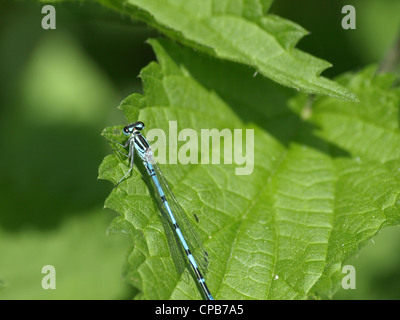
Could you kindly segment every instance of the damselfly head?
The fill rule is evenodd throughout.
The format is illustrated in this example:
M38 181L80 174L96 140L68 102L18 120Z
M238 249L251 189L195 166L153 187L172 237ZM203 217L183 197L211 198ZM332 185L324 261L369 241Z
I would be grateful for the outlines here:
M133 133L135 131L141 131L145 126L143 122L139 121L128 125L123 128L123 132L125 135L129 135Z

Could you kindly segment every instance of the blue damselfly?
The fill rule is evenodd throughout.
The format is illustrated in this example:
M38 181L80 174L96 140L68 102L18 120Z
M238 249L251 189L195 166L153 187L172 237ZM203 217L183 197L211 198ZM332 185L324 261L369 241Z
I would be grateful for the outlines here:
M123 153L130 160L130 168L118 182L117 186L129 175L133 168L134 162L135 151L141 159L148 174L152 181L159 199L160 207L161 212L165 214L171 224L186 255L194 273L206 299L214 300L207 286L198 264L196 260L202 259L201 264L204 269L208 262L208 254L204 249L199 238L191 226L184 211L177 201L156 162L154 161L152 151L148 142L141 133L145 126L143 122L139 121L128 125L123 128L123 133L129 137L125 145L114 141L124 148L128 148L128 154ZM198 253L196 255L190 251L195 249ZM199 219L195 215L196 220Z

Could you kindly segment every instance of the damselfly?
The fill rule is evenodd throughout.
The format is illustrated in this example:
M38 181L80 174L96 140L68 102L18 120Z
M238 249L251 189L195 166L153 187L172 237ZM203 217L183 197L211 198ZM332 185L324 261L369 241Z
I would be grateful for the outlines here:
M124 153L130 161L130 168L122 178L118 181L117 186L129 175L133 168L135 150L143 162L145 168L155 187L157 193L160 198L160 210L165 213L173 227L174 230L193 270L199 284L207 300L214 300L207 286L196 260L202 259L201 264L206 266L208 262L208 254L204 249L199 238L194 231L184 212L169 187L156 162L154 161L152 151L147 140L141 133L145 125L139 121L128 125L123 128L123 133L129 137L125 145L119 143L124 149L128 148L128 154ZM195 258L194 254L190 251L196 248L198 253Z

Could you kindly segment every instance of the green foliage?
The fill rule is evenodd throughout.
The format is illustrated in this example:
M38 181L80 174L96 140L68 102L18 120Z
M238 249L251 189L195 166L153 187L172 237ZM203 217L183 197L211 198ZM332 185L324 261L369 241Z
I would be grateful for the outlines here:
M0 300L18 299L121 299L133 296L132 288L123 282L120 275L122 263L130 243L121 236L107 236L105 230L115 214L103 210L103 203L109 189L106 182L98 183L96 168L108 151L108 147L99 136L99 132L106 124L111 106L118 102L115 85L106 76L104 70L94 63L77 38L61 22L57 27L57 32L45 32L40 27L40 9L36 2L0 1L0 18L2 25L0 36L0 146L1 151L0 182ZM53 265L56 269L56 290L44 290L41 284L44 276L41 272L44 265ZM65 10L57 7L59 21L68 21Z
M0 290L6 285L4 280L0 278Z
M127 285L123 286L120 280L121 261L128 246L125 238L108 236L104 231L111 218L100 208L91 212L82 212L78 215L64 222L63 226L52 232L46 232L35 230L25 231L23 235L9 232L0 232L1 241L0 248L2 255L0 282L0 300L43 299L120 299L127 298L132 294ZM44 276L41 272L42 268L49 263L56 268L56 290L44 290L41 285Z
M188 271L180 277L174 266L149 182L139 160L131 177L112 193L105 204L120 213L109 228L110 232L127 234L131 239L106 238L105 231L113 215L101 208L111 184L96 181L96 166L110 149L98 134L105 126L123 123L122 112L115 112L115 104L129 93L141 91L137 74L154 56L144 41L158 32L177 42L151 41L159 60L143 70L144 95L132 94L120 104L129 121L144 120L148 129L158 128L167 129L169 120L178 120L179 129L187 127L198 130L209 127L255 129L256 166L253 175L240 177L234 174L235 165L163 165L162 170L208 249L211 261L206 277L215 298L330 298L340 284L342 264L353 264L357 271L357 290L341 290L334 298L399 299L400 281L398 192L399 188L398 123L399 89L392 84L392 75L375 73L374 67L362 67L385 58L379 69L400 72L395 38L400 20L398 0L282 1L262 0L55 0L23 1L1 0L0 5L2 28L0 34L0 144L1 148L0 185L0 299L31 299L202 298L193 277ZM110 155L104 161L100 171L102 178L116 182L128 168L124 158ZM341 7L352 3L357 9L357 30L344 30L340 27ZM43 4L54 4L57 16L57 30L43 30L40 26ZM43 290L41 268L48 263L57 268L57 290ZM314 99L275 83L301 90L353 101L356 93L361 103L346 103L328 98ZM310 56L306 51L335 64L324 75L340 73L347 70L362 70L341 76L334 82L318 76L330 63ZM125 141L119 126L103 131L106 137ZM122 260L131 242L124 276L132 286L125 286L120 276ZM375 236L376 232L389 225L396 225ZM200 222L192 220L194 211ZM301 26L277 16L296 21Z
M400 90L392 87L394 78L389 75L376 75L373 67L340 77L336 80L360 97L360 103L345 102L323 96L314 101L305 95L292 96L292 92L262 77L253 77L253 72L241 64L218 60L165 40L150 40L159 62L153 62L141 71L145 95L133 94L120 105L128 121L144 121L148 128L159 128L168 133L168 121L177 120L179 129L192 128L198 132L204 128L254 129L255 168L251 176L235 175L235 165L160 165L163 172L186 212L198 215L200 223L195 226L209 252L210 264L206 278L215 299L299 299L332 296L338 286L343 262L358 252L361 247L384 226L397 225L400 219L398 198L400 191L398 111ZM129 234L135 243L126 263L126 279L141 292L137 299L200 299L201 295L192 277L178 274L171 258L158 209L142 167L138 164L131 176L112 192L105 204L122 215L112 223L111 230ZM100 177L116 183L128 168L128 163L115 154L106 157L99 169ZM124 139L119 127L111 127L102 132L107 139Z
M361 160L375 161L382 164L400 159L400 134L398 126L400 95L400 88L391 88L396 77L394 74L382 74L375 76L376 68L370 67L355 75L348 74L340 77L338 81L358 93L361 103L357 104L351 104L330 99L320 99L314 104L313 121L322 128L320 136L350 152L353 157L357 157Z
M277 16L265 13L271 4L272 0L163 0L97 0L105 5L143 21L159 30L170 37L187 45L219 58L244 64L250 66L263 75L281 84L304 92L330 96L346 100L354 101L358 98L350 91L334 82L320 76L321 72L332 65L331 64L294 48L298 41L308 32L300 26Z

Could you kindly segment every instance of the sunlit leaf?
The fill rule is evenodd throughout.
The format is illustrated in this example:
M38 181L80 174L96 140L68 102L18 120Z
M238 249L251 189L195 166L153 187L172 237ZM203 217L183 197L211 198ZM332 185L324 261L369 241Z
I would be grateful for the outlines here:
M129 122L140 120L146 123L148 129L156 128L170 134L168 121L177 121L178 131L185 128L194 129L200 138L201 129L254 129L254 169L250 175L235 175L238 164L161 164L163 172L209 252L210 262L206 278L210 290L216 299L297 299L331 296L340 282L341 267L345 260L358 252L361 246L383 227L399 223L400 163L397 156L398 112L399 90L391 87L393 78L387 75L375 76L371 69L341 77L339 81L361 97L361 103L349 103L330 98L319 98L315 103L302 97L294 99L290 109L284 105L292 93L261 77L252 78L252 71L240 64L225 62L205 56L166 40L151 42L159 63L152 63L141 71L145 95L131 95L120 105ZM149 181L138 157L132 175L110 194L105 205L121 214L112 227L131 236L135 244L127 260L126 279L141 292L140 299L202 299L194 278L187 269L184 275L179 274L174 265ZM100 177L116 183L128 169L128 162L116 153L106 157L100 168ZM121 126L105 129L104 137L122 142ZM190 215L195 212L199 219L199 224ZM167 140L167 150L174 145ZM379 136L376 131L387 133ZM179 141L177 149L184 144Z

